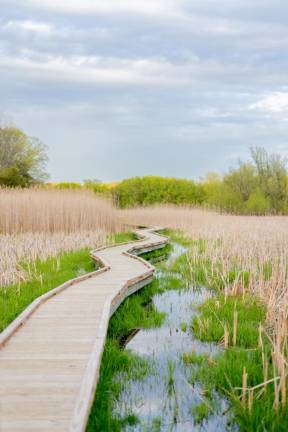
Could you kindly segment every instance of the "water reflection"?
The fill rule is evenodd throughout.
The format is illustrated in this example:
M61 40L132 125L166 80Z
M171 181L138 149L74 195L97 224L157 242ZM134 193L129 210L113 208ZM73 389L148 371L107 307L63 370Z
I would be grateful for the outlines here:
M125 383L119 399L115 404L114 415L124 418L131 414L137 416L139 424L125 426L124 430L134 432L159 431L163 432L210 431L224 431L228 429L228 416L224 415L228 407L227 401L215 392L212 396L213 406L211 413L201 424L195 424L193 417L193 408L206 400L203 394L203 389L200 384L191 384L192 369L198 366L192 365L188 366L183 363L182 357L184 353L191 352L213 356L219 348L213 343L204 343L194 338L190 332L189 327L193 314L197 314L197 306L210 294L204 289L200 291L192 288L181 290L169 290L160 295L156 295L152 300L158 311L166 313L166 319L160 328L139 331L126 343L126 349L149 360L152 365L152 372L142 380L132 380ZM185 251L183 247L179 245L174 250L169 259L168 264ZM157 273L159 278L163 278L166 273L162 271Z

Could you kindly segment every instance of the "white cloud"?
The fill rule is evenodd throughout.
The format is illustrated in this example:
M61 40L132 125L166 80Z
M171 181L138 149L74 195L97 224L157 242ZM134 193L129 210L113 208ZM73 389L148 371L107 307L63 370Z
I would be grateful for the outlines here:
M28 4L42 8L45 8L68 13L109 13L126 12L157 15L160 13L164 13L176 7L177 2L174 0L27 0Z
M52 25L46 23L36 22L28 20L23 20L25 21L9 21L1 27L5 30L20 31L21 31L37 33L46 34L50 34L53 29Z
M184 65L175 65L163 59L146 58L140 59L122 59L110 57L84 56L52 56L46 55L40 56L39 53L35 53L28 50L23 50L22 55L17 58L3 55L0 56L0 64L3 70L4 67L11 69L14 73L18 70L22 73L34 74L33 78L43 78L51 80L68 80L77 82L90 83L124 84L128 85L139 84L162 85L180 85L187 84L191 79L188 68Z
M266 111L274 113L287 113L288 111L288 92L275 92L264 97L255 103L250 105L248 109L253 110L257 109L262 111Z

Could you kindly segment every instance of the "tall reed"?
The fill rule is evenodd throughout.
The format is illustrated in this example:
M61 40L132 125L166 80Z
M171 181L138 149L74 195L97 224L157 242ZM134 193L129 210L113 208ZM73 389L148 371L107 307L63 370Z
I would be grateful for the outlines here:
M226 297L230 295L239 295L243 297L248 293L256 296L267 305L267 317L265 325L265 331L271 342L271 350L273 359L275 398L274 406L276 411L286 405L288 363L287 359L288 349L287 341L288 337L288 217L281 216L261 217L222 215L212 212L197 209L166 207L143 208L121 211L121 217L125 222L144 225L154 225L183 230L190 237L194 240L202 240L203 247L199 248L199 244L194 243L189 254L190 271L192 275L195 268L201 265L207 279L211 283L219 281ZM267 361L263 357L263 385L264 391L267 384ZM237 317L234 316L234 344L236 344L237 332ZM249 399L250 407L253 402L253 390Z
M94 248L106 244L107 235L124 229L122 224L117 219L117 214L111 203L96 196L93 192L85 190L76 191L70 190L22 189L0 189L0 288L8 285L17 283L28 278L27 271L23 269L22 262L33 262L37 259L45 259L50 256L55 256L63 252L86 248Z
M70 233L72 232L97 230L101 229L110 232L116 231L119 226L116 219L116 213L111 202L97 197L92 191L86 190L63 190L34 188L36 189L0 189L0 233L5 234L11 234L27 232L41 232L50 233L61 232Z

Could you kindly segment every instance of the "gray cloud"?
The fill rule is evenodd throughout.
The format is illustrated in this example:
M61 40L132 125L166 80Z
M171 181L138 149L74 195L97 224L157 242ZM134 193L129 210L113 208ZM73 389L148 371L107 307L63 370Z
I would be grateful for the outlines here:
M154 174L184 176L196 178L211 170L223 171L240 157L247 157L250 145L257 144L287 154L288 83L287 79L288 7L282 1L256 0L230 0L191 2L187 0L124 0L120 2L116 0L26 0L2 0L0 24L0 110L12 115L17 123L33 135L37 135L49 146L51 174L54 179L79 180L90 177L111 180L134 175Z

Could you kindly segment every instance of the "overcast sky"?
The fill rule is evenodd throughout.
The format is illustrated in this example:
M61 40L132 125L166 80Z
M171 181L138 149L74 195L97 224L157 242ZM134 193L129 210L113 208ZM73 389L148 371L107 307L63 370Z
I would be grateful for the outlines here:
M156 175L199 178L209 171L224 171L237 163L238 158L248 158L250 145L259 145L288 156L288 1L279 0L0 0L0 111L12 117L16 123L31 135L39 137L48 147L50 160L49 169L53 180L78 180L96 178L108 181L138 175Z

